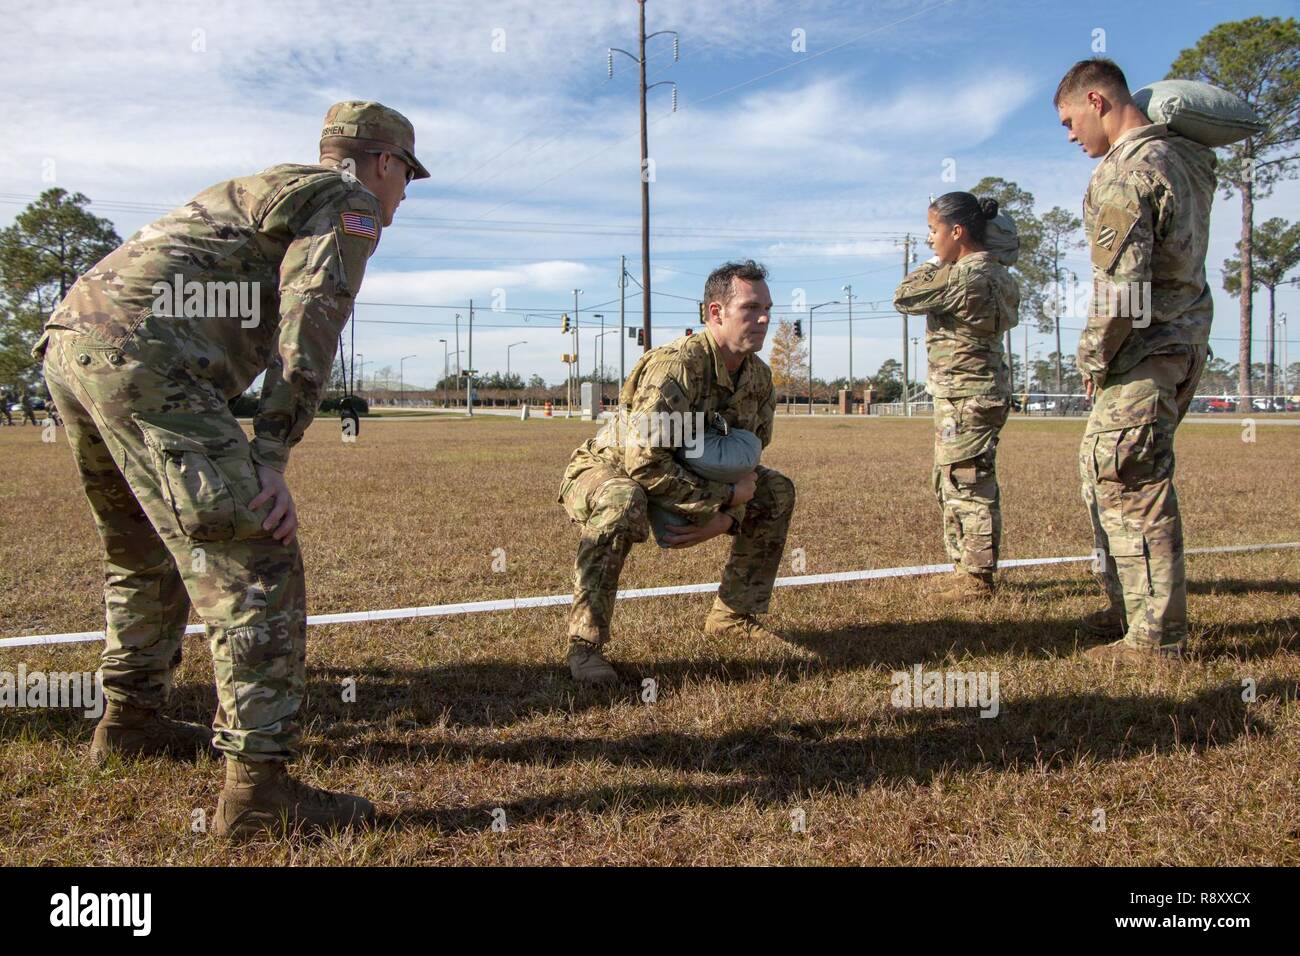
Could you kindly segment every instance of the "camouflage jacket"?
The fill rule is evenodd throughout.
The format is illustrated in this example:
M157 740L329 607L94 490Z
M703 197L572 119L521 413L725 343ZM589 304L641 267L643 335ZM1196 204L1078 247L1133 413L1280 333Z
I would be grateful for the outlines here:
M1156 124L1129 130L1116 141L1094 171L1083 204L1084 223L1091 256L1093 287L1089 316L1078 346L1078 368L1100 385L1107 374L1127 371L1143 358L1174 346L1207 344L1212 317L1212 300L1205 273L1210 211L1216 184L1214 151L1170 131L1166 125Z
M640 426L649 420L671 418L681 422L686 416L711 427L717 415L730 428L743 428L756 434L765 449L772 439L776 396L770 367L755 354L748 355L734 374L727 370L710 329L680 338L643 355L628 375L620 395L619 417L573 453L565 478L573 478L598 462L614 467L639 483L653 501L698 521L723 510L734 518L733 532L743 519L745 506L728 507L733 490L729 483L709 480L693 472L673 455L681 445L677 428L656 429L657 440L645 441Z
M313 418L369 258L378 242L382 219L379 200L357 181L324 166L278 165L256 174L219 183L140 231L78 279L46 326L73 329L136 353L146 365L181 378L205 380L228 400L242 393L263 370L266 375L254 424L253 459L280 471Z
M926 344L929 373L927 389L934 397L947 398L992 394L1010 396L1010 372L1004 357L1003 334L1018 323L1019 288L1009 271L988 252L976 252L944 266L927 263L906 276L895 293L894 307L907 314L927 314Z

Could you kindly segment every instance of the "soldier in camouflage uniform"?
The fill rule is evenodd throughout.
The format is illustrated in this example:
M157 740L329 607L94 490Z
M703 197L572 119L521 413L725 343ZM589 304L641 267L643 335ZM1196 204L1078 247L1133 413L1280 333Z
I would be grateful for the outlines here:
M614 683L619 677L601 650L608 641L619 576L631 545L648 539L648 502L666 507L680 519L680 532L669 537L670 547L688 547L724 533L734 536L719 592L704 627L712 636L741 635L751 639L776 637L757 623L756 615L766 613L784 547L795 498L793 483L781 473L763 466L734 484L705 479L673 456L684 433L656 423L707 422L718 414L728 427L752 431L765 447L771 442L776 401L770 368L758 357L767 329L771 304L764 268L751 261L724 265L712 273L705 287L707 326L701 334L687 336L645 354L629 374L620 396L620 415L626 415L626 428L618 420L576 450L564 474L558 498L573 521L583 526L575 566L575 595L568 623L570 671L576 680L598 684Z
M978 599L992 594L1001 534L1000 494L994 465L999 433L1008 416L1011 384L1002 344L1005 332L1016 325L1020 291L1004 264L985 245L988 223L998 215L996 200L980 200L969 193L957 192L941 196L928 208L929 241L938 262L927 263L907 276L895 292L894 308L909 314L925 314L929 391L934 399L935 433L933 487L941 508L946 549L954 565L954 578L934 596L943 601Z
M1108 608L1084 620L1086 630L1120 640L1088 651L1089 657L1107 662L1181 656L1187 635L1187 596L1182 525L1173 484L1175 430L1187 411L1207 358L1213 304L1204 269L1210 212L1216 180L1213 151L1152 122L1132 103L1123 73L1108 59L1081 60L1062 80L1054 100L1069 137L1099 162L1084 198L1084 223L1092 259L1093 293L1089 316L1078 346L1078 364L1094 404L1080 452L1082 486L1094 531L1097 576L1109 600Z
M414 133L405 117L374 102L337 103L326 115L319 165L280 165L208 188L190 202L144 228L79 279L52 316L37 347L51 393L62 411L80 476L104 545L107 628L102 670L108 708L93 737L92 756L193 752L210 744L227 759L226 783L218 805L217 830L234 834L298 824L345 825L374 815L368 800L309 788L287 776L284 763L296 755L305 682L306 595L293 501L283 476L290 452L312 420L370 257L412 178L429 176L414 155ZM205 623L213 657L219 705L213 732L162 717L191 604ZM265 371L265 380L250 442L226 404Z

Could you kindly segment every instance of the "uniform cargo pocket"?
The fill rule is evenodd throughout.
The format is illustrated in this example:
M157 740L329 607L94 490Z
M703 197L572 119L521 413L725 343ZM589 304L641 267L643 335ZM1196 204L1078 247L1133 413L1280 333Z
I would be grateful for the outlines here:
M238 506L227 480L207 447L200 441L137 418L136 422L153 454L158 483L182 533L194 541L230 540L236 537Z

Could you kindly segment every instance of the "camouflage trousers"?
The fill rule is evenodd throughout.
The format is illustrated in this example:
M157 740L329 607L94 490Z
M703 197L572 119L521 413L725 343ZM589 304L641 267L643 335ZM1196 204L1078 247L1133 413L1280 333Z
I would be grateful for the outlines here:
M575 588L567 635L600 644L608 642L619 578L631 546L648 538L647 494L638 483L610 465L598 464L563 481L559 498L571 519L583 526L574 569ZM771 593L784 550L795 499L794 483L777 471L759 465L756 489L733 541L718 595L727 606L740 613L760 614L768 611Z
M1097 395L1080 451L1080 478L1094 533L1094 572L1113 606L1123 607L1127 624L1126 642L1141 647L1182 646L1187 638L1187 596L1182 525L1173 480L1175 430L1186 413L1206 362L1207 347L1188 345L1163 354L1150 355L1125 373L1109 375Z
M133 340L119 349L72 330L54 329L49 334L44 360L46 382L64 418L66 432L103 545L106 643L101 662L105 693L111 699L153 709L167 700L192 602L205 624L213 658L219 707L214 722L214 746L226 754L253 761L284 761L294 756L299 736L297 715L305 689L306 600L303 566L298 546L279 543L260 527L271 505L254 512L247 505L261 491L246 436L219 393L182 370L164 374L140 362Z
M1006 399L996 395L980 395L956 398L934 398L935 439L932 477L933 489L941 509L943 532L947 554L956 567L972 573L987 573L996 570L1001 534L1000 492L997 481L995 459L999 435L1009 413Z

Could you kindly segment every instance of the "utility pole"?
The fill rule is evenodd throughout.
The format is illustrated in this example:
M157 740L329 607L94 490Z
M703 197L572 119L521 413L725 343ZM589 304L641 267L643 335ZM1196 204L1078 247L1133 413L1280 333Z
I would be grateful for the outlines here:
M455 313L455 343L457 347L456 351L457 359L457 367L458 379L461 374L461 363L459 357L461 353L459 339L459 325L460 313Z
M469 305L468 330L468 348L467 361L468 365L466 379L466 392L467 412L468 416L473 417L473 377L474 369L472 357L472 339L473 305L471 298Z
M902 391L901 398L903 415L910 416L909 386L910 376L908 357L909 322L908 315L905 311L902 315L902 338L903 360ZM911 253L912 239L910 233L905 235L903 242L904 253L902 270L904 278L907 276L911 262L912 252Z
M448 343L446 339L439 339L438 342L444 345L444 375L442 380L441 387L443 406L446 407L447 396L446 391L448 372Z
M851 284L847 284L842 287L842 291L846 294L848 305L848 357L849 365L848 388L850 395L850 410L852 410L854 387L853 364L853 342L852 319L852 302L855 297L852 291Z
M673 61L679 60L679 37L676 31L660 31L646 35L645 0L638 0L639 16L639 33L638 56L619 48L609 48L607 55L608 75L613 76L614 53L618 52L631 57L639 66L641 185L642 232L642 260L643 324L644 351L649 351L652 346L651 339L650 265L649 250L649 183L650 179L648 149L646 99L648 90L660 85L669 85L673 87L672 108L675 113L677 106L677 91L675 82L665 81L647 86L646 79L646 41L655 36L669 34L673 36Z
M597 350L593 346L594 383L598 391L599 398L598 402L603 408L603 397L604 351L603 343L604 327L604 314L593 314L593 318L600 318L600 333L594 341L599 343L599 364L597 368Z
M626 256L620 256L620 275L619 279L620 295L620 372L619 391L620 397L625 378L625 341L626 337L625 326L625 301L626 279Z

